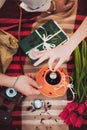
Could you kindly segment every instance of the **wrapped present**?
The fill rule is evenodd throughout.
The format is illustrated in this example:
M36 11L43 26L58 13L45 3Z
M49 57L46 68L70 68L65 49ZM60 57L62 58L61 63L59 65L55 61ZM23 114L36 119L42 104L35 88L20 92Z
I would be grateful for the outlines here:
M36 57L38 51L47 49L47 50L55 47L59 45L59 44L63 44L67 39L68 41L68 36L66 34L62 29L55 21L51 20L50 20L45 23L45 24L41 26L33 32L28 36L21 41L19 42L19 46L22 48L26 55L30 58L33 63L37 60Z

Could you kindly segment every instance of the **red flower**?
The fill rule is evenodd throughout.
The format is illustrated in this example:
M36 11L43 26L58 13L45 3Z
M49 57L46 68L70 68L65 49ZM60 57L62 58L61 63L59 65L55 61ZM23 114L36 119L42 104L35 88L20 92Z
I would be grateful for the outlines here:
M87 120L82 118L81 116L82 114L82 116L87 114L87 101L85 101L84 104L79 104L79 105L75 102L71 102L67 104L63 111L63 112L60 113L59 116L63 121L64 119L64 121L67 125L71 125L75 127L80 127L84 124L87 124ZM79 116L77 115L80 114Z
M83 114L86 108L84 104L79 104L77 110L79 114Z
M66 109L64 111L59 114L59 117L64 120L68 117L69 113Z
M75 124L75 127L81 127L83 125L84 121L82 117L78 117Z
M83 124L87 125L87 120L84 119L83 122Z
M71 125L71 122L69 117L67 117L64 122L68 125Z
M75 125L75 123L77 119L77 114L73 112L71 112L69 116L71 122L74 127Z
M86 109L87 107L87 101L86 99L85 103Z
M75 102L70 102L72 103L68 103L66 107L69 112L73 111L74 110L78 107L78 104Z

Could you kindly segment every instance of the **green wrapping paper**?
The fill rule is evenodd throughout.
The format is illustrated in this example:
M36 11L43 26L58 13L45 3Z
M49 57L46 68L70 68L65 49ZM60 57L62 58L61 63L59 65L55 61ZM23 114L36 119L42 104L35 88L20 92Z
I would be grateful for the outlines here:
M21 41L19 42L19 46L22 48L25 53L33 63L37 60L36 57L38 51L48 49L46 50L51 49L59 45L59 44L63 44L64 42L68 40L68 36L66 34L56 22L52 20L47 21L44 25L40 26L40 27L28 36Z

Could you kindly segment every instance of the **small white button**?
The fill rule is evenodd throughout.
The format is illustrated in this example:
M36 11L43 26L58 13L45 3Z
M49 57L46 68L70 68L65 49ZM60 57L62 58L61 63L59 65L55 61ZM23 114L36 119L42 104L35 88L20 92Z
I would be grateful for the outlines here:
M57 74L55 72L51 72L53 73L50 73L50 78L52 79L56 79L57 78Z
M43 105L43 101L38 99L34 101L33 104L34 108L38 109L42 107Z

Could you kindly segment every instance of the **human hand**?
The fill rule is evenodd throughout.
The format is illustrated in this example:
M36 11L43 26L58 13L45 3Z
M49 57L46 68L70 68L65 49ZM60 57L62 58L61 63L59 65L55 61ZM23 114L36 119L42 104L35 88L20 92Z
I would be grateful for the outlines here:
M69 10L71 7L72 9L72 7L74 3L74 1L72 0L55 0L56 4L56 9L57 7L56 12L56 13L63 12Z
M37 95L41 93L38 91L38 87L39 88L41 87L36 83L35 76L33 74L29 73L30 74L24 75L19 76L19 78L14 87L14 89L15 89L19 92L27 96L32 95Z
M53 71L51 70L56 71L56 69L62 65L65 61L68 61L71 54L73 50L72 51L72 46L70 49L69 45L69 41L67 41L66 44L60 45L53 49L46 50L38 52L37 59L38 59L34 64L34 66L36 66L43 62L44 61L48 59L49 59L48 64L50 70Z

